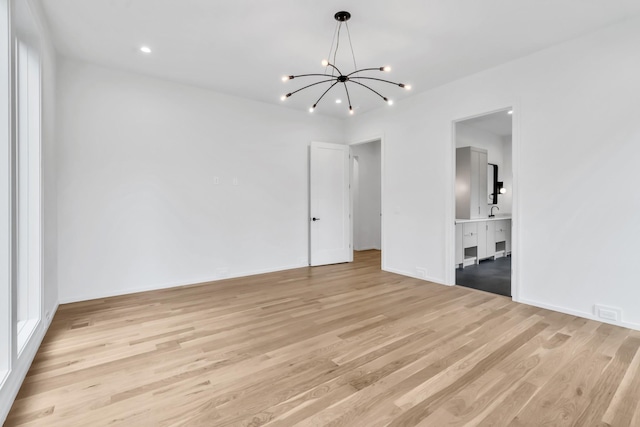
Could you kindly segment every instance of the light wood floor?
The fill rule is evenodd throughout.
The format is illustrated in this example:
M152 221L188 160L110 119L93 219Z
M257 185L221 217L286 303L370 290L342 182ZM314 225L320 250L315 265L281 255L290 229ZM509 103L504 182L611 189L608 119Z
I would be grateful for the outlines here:
M514 303L508 298L460 287L446 287L379 271L379 252L370 251L358 254L353 264L301 269L213 283L130 295L61 306L28 374L7 421L7 426L223 426L232 425L255 426L452 426L461 425L500 426L515 425L640 426L640 332Z

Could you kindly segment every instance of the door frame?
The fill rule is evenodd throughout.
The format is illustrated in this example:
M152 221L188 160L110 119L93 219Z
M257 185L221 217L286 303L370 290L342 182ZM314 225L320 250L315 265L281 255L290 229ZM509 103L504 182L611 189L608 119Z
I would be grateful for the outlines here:
M519 102L514 101L505 105L466 116L455 118L451 121L451 132L450 149L451 156L449 189L448 193L447 210L445 217L446 254L445 259L447 263L446 274L446 285L455 286L455 209L456 150L456 124L466 120L502 111L512 110L512 199L511 242L512 249L511 258L512 262L511 269L511 288L512 300L518 302L520 301L520 236L520 197L519 184L520 162L520 113Z
M380 169L381 183L380 181L381 211L380 229L381 237L381 269L386 271L385 242L385 225L384 227L385 219L385 196L385 148L384 133L366 138L353 141L348 143L349 147L380 141L380 156L381 160ZM353 193L352 189L353 179L353 162L350 158L350 199L351 211L353 214ZM352 213L350 220L351 234L351 244L352 252L354 247L353 234L354 225L353 222L354 218Z

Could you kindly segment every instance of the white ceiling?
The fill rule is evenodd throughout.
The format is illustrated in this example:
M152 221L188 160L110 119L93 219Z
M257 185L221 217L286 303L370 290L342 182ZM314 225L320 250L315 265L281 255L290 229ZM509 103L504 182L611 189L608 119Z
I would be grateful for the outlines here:
M299 87L299 80L282 83L281 77L286 74L319 73L325 71L319 62L328 55L335 26L334 13L345 9L353 14L348 24L359 68L391 65L394 69L380 77L412 84L413 89L410 93L395 86L375 85L383 94L395 100L532 53L640 13L640 0L404 0L400 2L385 0L227 0L40 0L52 30L56 47L62 55L104 65L204 87L220 92L265 102L306 110L324 90L321 85L293 96L284 103L278 97ZM342 118L347 117L347 104L335 105L336 95L344 99L344 92L337 85L323 100L314 114L326 114ZM358 113L379 107L390 108L372 93L354 87L351 102ZM141 45L149 45L154 52L146 56L138 50ZM350 60L341 60L339 56L336 64L351 71ZM347 38L342 41L340 53L347 53Z

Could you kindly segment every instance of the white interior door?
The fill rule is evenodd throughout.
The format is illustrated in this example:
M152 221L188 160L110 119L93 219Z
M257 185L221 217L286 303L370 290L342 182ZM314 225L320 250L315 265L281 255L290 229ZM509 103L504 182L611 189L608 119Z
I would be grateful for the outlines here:
M351 236L350 227L349 158L350 148L346 145L312 142L310 150L310 264L314 266L339 263L352 261Z

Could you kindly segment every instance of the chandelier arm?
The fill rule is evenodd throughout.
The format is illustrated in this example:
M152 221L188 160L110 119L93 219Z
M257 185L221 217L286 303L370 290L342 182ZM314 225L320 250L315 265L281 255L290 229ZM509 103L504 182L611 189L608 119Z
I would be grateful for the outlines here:
M370 68L360 69L352 72L346 75L347 77L360 72L369 71L384 71L380 69L382 68L381 67L378 67L374 68Z
M332 89L337 83L340 83L336 80L318 99L313 105L313 108L315 108L320 101L325 95L328 91Z
M364 79L380 81L399 86L402 84L400 83L399 83L383 79L376 78L370 77L363 77L358 76L354 77L350 77L350 80L357 79Z
M342 73L334 64L328 63L327 65L333 68L341 75L342 75Z
M321 74L313 73L315 74L311 74L293 75L292 77L296 78L300 77L315 76L322 76L331 77L335 78L336 77L330 74ZM290 78L289 80L291 80Z
M347 87L346 82L343 82L344 87L347 95L349 106L349 110L352 111L353 111L352 108L350 98L349 92Z
M332 79L320 81L306 86L305 86L290 93L289 96L290 96L307 88L323 83L330 82L338 79L336 78Z
M366 85L356 81L352 80L350 80L351 82L362 86L368 89L376 94L382 98L385 102L389 100L388 99L370 87Z

